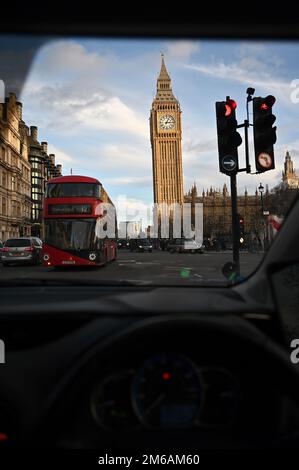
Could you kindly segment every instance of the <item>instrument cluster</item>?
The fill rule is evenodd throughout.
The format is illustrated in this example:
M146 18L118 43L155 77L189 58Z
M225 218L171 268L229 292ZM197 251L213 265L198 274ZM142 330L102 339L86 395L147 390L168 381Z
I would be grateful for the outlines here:
M175 429L206 428L224 428L232 426L237 419L241 400L241 387L239 381L231 372L224 368L216 366L199 366L186 356L178 353L163 352L151 356L142 363L140 367L118 370L106 376L93 388L90 399L91 412L94 419L101 428L107 431L120 431L144 429Z

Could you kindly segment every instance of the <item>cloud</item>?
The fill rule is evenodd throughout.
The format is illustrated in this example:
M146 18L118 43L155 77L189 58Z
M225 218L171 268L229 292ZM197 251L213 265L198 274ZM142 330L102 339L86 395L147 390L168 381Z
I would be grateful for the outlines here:
M88 93L80 87L73 85L65 85L57 87L49 86L44 86L31 93L26 90L23 99L31 102L31 118L42 123L43 127L47 127L62 132L69 131L77 134L78 130L93 129L127 132L144 138L148 138L149 132L145 116L141 116L117 96L111 96L103 90ZM40 118L37 116L40 109L46 109L46 113Z
M197 135L199 134L194 133L195 136L196 134L196 139L192 139L185 142L184 143L183 147L184 153L187 157L187 158L191 156L192 154L198 156L203 153L211 152L217 150L217 141L215 135L209 139L207 139L205 135L201 134L202 135L202 139Z
M283 79L274 79L267 66L263 61L253 57L246 57L237 62L227 64L222 61L209 64L201 63L185 65L186 68L196 71L202 74L223 80L228 80L238 82L248 86L258 87L264 90L269 94L271 93L278 97L286 104L292 105L291 98L291 94L292 90L291 86L291 82Z
M92 41L83 44L77 41L51 41L41 48L32 68L22 96L24 103L30 103L30 120L39 122L39 126L47 127L60 133L67 132L71 134L77 133L80 128L124 132L147 138L149 133L148 129L147 116L137 111L124 96L124 86L118 89L109 78L111 74L117 77L117 72L124 73L123 66L126 62L125 60L119 61L112 53L88 50L88 44L92 46ZM41 108L44 112L40 112Z
M240 57L248 56L253 54L256 55L260 55L265 53L267 48L265 44L260 42L240 42L237 48L237 55L242 56Z
M134 176L136 177L128 176L123 176L119 177L107 178L105 179L106 183L110 184L114 184L122 186L123 185L131 185L129 186L135 185L142 186L140 185L147 186L152 186L152 176L148 175L150 176Z
M280 56L272 52L274 51L269 52L265 43L257 42L243 42L238 45L237 51L237 55L242 58L251 57L260 58L261 62L267 66L271 65L275 68L279 68L285 64L285 60Z
M76 74L91 75L95 72L98 74L107 67L110 58L88 50L83 44L73 40L61 41L54 40L47 43L39 52L40 61L38 67L41 74L46 77L53 76L57 77L60 73L69 75Z
M166 45L166 52L167 58L172 59L177 59L181 61L188 61L193 54L199 52L200 48L200 43L196 41L183 40L178 41L168 42Z
M98 165L101 169L117 172L121 171L125 173L129 172L132 177L141 176L143 177L151 172L151 152L149 142L146 147L143 142L138 142L127 144L123 142L118 142L114 143L109 143L98 146L100 147L95 146L89 151L89 155L94 159L98 158Z
M128 132L148 139L149 134L148 125L143 116L139 116L136 112L123 102L117 97L112 97L104 100L101 96L95 94L92 100L88 105L84 105L78 110L77 117L80 123L85 126L101 129L112 130L118 130Z
M51 144L49 144L48 147L48 154L55 154L56 158L56 163L63 164L68 164L74 162L74 158L65 152L55 146Z

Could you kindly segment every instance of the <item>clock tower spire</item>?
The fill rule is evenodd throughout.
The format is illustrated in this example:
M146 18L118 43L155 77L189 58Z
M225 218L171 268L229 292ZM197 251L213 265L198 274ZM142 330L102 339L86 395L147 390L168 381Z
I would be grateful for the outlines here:
M150 132L152 152L153 180L154 203L160 203L164 202L168 204L177 203L182 205L184 201L183 190L182 155L181 141L182 137L181 122L181 113L180 104L173 94L171 80L165 65L164 55L162 52L161 63L161 67L157 82L157 90L156 95L153 101L150 116Z

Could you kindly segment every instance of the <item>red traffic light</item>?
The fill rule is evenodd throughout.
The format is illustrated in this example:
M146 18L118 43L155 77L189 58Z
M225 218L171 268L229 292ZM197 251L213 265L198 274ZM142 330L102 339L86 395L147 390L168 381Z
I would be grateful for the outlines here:
M272 107L275 103L276 102L276 98L272 95L268 95L264 100L264 102L260 105L260 109L263 110L267 110Z
M229 99L226 101L225 108L225 116L230 116L234 109L236 109L237 105L236 101L232 100L233 99Z
M232 112L232 108L227 104L225 104L225 110L226 108L225 115L226 116L230 116Z
M232 108L232 109L236 109L237 105L236 101L235 101L231 99L228 101L228 102Z

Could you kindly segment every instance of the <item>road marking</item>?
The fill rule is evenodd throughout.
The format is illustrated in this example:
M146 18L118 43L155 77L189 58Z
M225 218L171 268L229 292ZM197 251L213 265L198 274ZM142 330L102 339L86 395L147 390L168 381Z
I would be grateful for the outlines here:
M147 261L143 261L141 262L139 261L134 264L139 265L155 265L159 263L158 261L149 262Z
M164 269L173 270L174 270L178 271L183 269L188 270L193 270L196 268L194 267L190 267L182 266L176 265L178 266L163 266Z
M121 260L121 262L126 264L129 263L134 263L137 261L134 259L132 260Z

